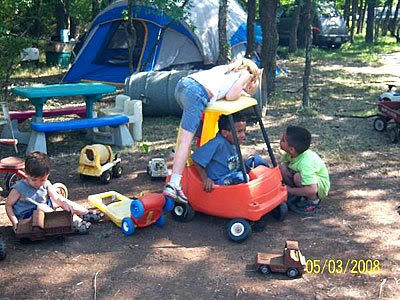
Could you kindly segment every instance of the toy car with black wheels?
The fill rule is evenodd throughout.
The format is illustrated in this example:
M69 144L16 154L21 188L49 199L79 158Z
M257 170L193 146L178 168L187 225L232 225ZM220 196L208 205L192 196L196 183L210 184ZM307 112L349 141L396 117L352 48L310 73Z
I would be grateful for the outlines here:
M249 97L242 97L235 101L228 101L220 100L208 106L205 111L201 142L203 144L215 136L218 119L221 114L228 115L231 127L235 129L232 114L250 107L254 109L272 164L270 167L260 165L250 171L247 177L244 164L235 130L232 131L244 178L250 178L247 182L235 185L214 185L214 189L210 192L204 192L202 181L190 159L183 172L181 181L184 192L188 199L188 204L176 203L172 212L173 218L178 221L187 222L193 218L197 211L208 215L230 219L227 226L227 234L230 240L237 242L242 242L248 238L253 231L261 231L265 226L264 217L271 212L279 220L283 220L288 213L287 200L287 188L282 182L282 177L269 142L267 133L263 125L257 101Z
M106 184L109 183L112 178L118 178L122 176L123 169L121 165L121 159L118 152L115 156L111 147L107 145L98 144L94 144L85 146L81 151L78 172L80 175L81 179L85 179L89 177L98 177L102 183Z
M387 84L388 88L388 91L385 92L379 96L379 101L400 101L400 92L392 89L396 86L395 85L389 84Z
M255 265L257 270L264 275L267 275L271 273L285 273L288 277L293 279L299 277L303 274L305 270L306 262L305 257L301 253L297 241L286 241L284 250L283 254L261 253L257 253L256 261Z
M147 169L147 173L152 179L159 178L164 178L168 176L168 171L167 166L164 159L162 158L153 158L148 162Z

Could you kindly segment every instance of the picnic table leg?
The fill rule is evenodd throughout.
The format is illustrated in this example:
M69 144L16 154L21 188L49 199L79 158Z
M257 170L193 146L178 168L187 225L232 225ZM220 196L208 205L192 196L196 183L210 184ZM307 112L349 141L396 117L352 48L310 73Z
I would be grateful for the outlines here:
M32 131L28 145L26 152L26 156L27 155L34 151L39 151L43 153L47 153L47 150L45 133L32 130Z
M86 108L86 118L93 118L93 104L102 98L102 95L87 95L89 96L85 96Z
M37 122L41 122L43 118L43 107L46 102L47 102L47 98L37 98L33 99L30 99L30 101L35 107L35 117L37 119L33 121Z

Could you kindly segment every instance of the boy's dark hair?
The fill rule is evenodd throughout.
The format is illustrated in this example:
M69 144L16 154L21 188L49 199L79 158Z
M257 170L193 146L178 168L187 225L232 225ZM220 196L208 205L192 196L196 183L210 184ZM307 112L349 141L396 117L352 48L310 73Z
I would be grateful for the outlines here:
M300 154L307 150L310 146L311 142L311 136L310 132L306 129L302 127L291 125L287 127L286 132L287 138L287 142L289 146L294 147L297 153Z
M224 130L231 131L228 115L222 115L219 117L218 124L219 131ZM235 113L233 114L232 114L234 122L234 123L239 122L246 122L246 119L244 115L240 113Z
M29 176L34 177L42 177L49 174L50 170L50 161L49 157L45 154L38 151L34 151L27 156L25 160L25 171Z

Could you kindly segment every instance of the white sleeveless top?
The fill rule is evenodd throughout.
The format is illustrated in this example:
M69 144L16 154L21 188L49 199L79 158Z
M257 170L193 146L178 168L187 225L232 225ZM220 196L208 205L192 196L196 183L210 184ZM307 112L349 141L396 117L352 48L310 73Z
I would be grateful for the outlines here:
M188 75L188 77L192 78L202 85L204 87L210 91L213 95L209 102L211 103L217 100L225 97L227 93L240 76L241 72L228 71L228 65L224 65L220 66L217 66L210 69L202 71Z

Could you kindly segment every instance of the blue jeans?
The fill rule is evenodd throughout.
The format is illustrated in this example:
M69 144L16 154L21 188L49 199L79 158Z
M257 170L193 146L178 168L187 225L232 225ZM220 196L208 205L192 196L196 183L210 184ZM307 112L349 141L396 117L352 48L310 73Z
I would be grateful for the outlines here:
M229 173L222 178L215 181L214 183L220 185L232 185L241 183L245 182L242 171L234 171ZM256 154L257 155L252 155L247 159L245 163L246 169L246 173L247 173L252 169L260 165L263 165L268 167L269 165L265 160L258 155Z
M195 133L199 125L202 113L203 113L208 103L209 99L207 92L204 87L195 80L189 77L185 77L180 79L175 89L175 98L176 100L183 110L180 127L192 133Z

